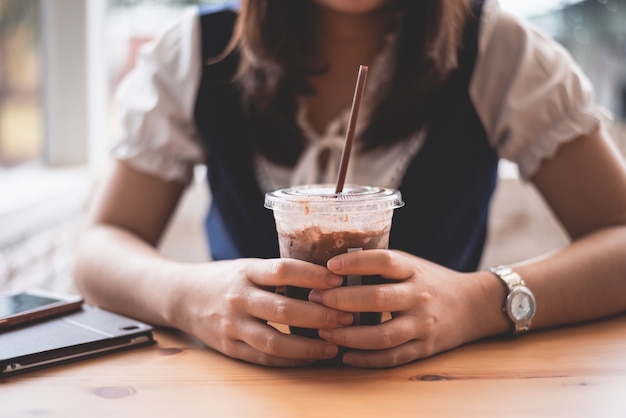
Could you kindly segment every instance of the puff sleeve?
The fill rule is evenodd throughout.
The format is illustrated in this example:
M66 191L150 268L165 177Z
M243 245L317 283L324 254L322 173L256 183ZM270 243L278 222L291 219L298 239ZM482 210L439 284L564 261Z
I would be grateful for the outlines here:
M484 13L479 44L479 55L470 87L470 94L492 145L501 157L518 164L521 177L527 181L540 166L541 161L554 155L559 146L563 143L589 133L599 125L610 121L610 115L594 102L593 89L589 81L567 51L555 41L545 36L530 25L499 9L497 2L490 2Z
M176 22L140 51L135 68L122 81L116 91L115 100L120 117L121 133L112 146L112 157L125 161L135 168L168 181L177 181L187 184L191 181L194 166L204 161L203 152L193 118L194 104L201 75L199 21L196 8L189 8Z

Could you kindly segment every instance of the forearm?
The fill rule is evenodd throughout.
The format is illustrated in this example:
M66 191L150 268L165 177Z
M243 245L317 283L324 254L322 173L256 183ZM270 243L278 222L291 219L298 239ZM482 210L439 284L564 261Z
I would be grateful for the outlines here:
M599 318L626 311L626 250L626 227L621 226L598 231L576 240L564 248L544 256L511 265L519 273L536 297L537 309L531 328L536 329ZM491 273L484 271L471 274L475 300L482 301L470 316L470 320L474 325L472 334L466 338L470 340L503 333L511 326L502 310L505 296L505 289L503 283Z
M172 306L177 300L171 296L179 292L177 287L182 285L184 267L179 264L166 259L155 248L128 232L111 226L94 226L83 235L79 248L74 275L76 286L88 302L101 307L132 316L156 325L174 326L171 312L176 309Z
M532 327L537 328L582 321L615 314L626 310L626 225L600 230L579 239L567 247L544 258L519 264L516 269L535 293L538 299L537 313Z

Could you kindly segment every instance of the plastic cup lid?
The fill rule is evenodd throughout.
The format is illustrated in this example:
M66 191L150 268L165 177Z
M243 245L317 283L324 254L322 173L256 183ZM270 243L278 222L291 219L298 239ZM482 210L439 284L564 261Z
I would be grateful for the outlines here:
M399 208L404 205L400 191L395 189L372 186L356 185L349 184L344 186L342 193L335 193L335 184L314 184L276 190L265 195L265 207L274 210L296 210L306 207L319 211L335 211L339 210L362 211L370 210L374 211Z

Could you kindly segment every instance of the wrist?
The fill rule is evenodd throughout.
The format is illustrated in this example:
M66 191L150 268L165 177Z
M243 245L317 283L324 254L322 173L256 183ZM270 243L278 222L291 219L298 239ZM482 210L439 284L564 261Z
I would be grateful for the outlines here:
M507 296L504 287L494 275L488 271L476 271L478 272L468 273L469 277L466 281L470 284L472 289L467 300L468 304L468 312L467 317L469 322L466 327L468 334L465 338L468 342L496 335L503 334L510 330L510 322L502 312L503 302Z
M500 280L504 287L506 293L506 297L503 306L503 311L511 322L511 333L516 334L520 334L529 331L535 312L536 304L534 294L526 285L522 277L510 267L506 265L500 265L489 268L489 271Z
M196 287L197 280L193 280L195 265L175 262L169 262L160 273L166 277L161 283L165 285L161 292L161 313L165 322L168 326L182 330L186 332L191 332L187 328L191 323L190 319L191 315L189 312L193 305L194 295L203 294Z
M227 279L228 275L232 274L241 268L242 260L218 261L212 261L204 263L192 263L170 262L165 269L165 275L168 276L167 286L164 290L163 313L168 325L194 335L205 333L207 329L199 329L198 327L206 328L212 321L208 318L214 318L225 313L220 308L220 301L225 298L228 293L228 288L235 282L234 278Z

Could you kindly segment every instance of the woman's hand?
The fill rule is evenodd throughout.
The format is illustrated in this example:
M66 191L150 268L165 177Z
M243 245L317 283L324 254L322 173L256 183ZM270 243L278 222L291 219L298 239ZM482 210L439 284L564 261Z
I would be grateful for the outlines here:
M351 312L391 312L392 319L375 326L356 326L320 330L320 336L326 341L349 349L343 354L343 362L348 365L371 368L396 366L456 347L474 338L477 330L472 330L472 304L468 302L475 299L469 295L478 295L479 288L471 289L478 282L470 279L471 275L454 271L405 253L386 250L369 250L341 255L329 260L328 267L334 273L345 275L380 275L390 282L386 284L348 287L312 291L310 300L334 309Z
M335 328L351 324L353 320L352 314L335 310L315 303L289 298L274 291L276 287L288 285L320 289L330 289L341 285L342 277L331 273L324 267L293 259L241 259L243 260L213 262L185 267L185 276L172 299L176 299L170 310L172 324L196 336L213 348L229 356L254 363L275 366L293 366L311 364L318 360L333 358L338 354L338 347L334 343L282 333L266 322L309 328ZM209 268L211 279L206 279Z

